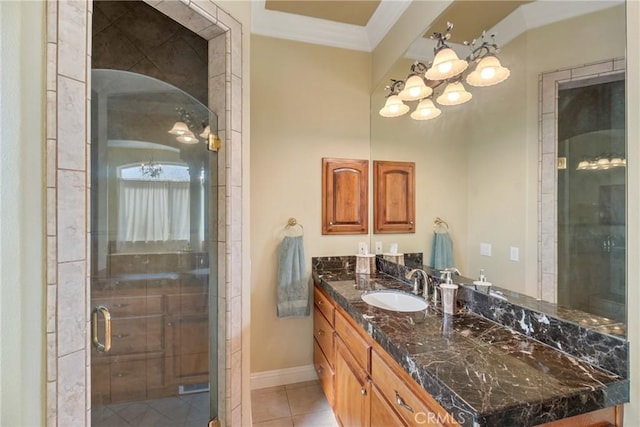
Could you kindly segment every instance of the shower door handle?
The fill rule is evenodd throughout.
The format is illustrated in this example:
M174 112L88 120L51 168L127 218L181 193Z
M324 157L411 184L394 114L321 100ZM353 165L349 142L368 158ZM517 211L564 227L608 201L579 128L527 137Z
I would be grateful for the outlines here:
M93 309L92 314L92 341L98 352L109 352L111 348L111 316L109 311L107 307L102 306L98 306ZM98 336L98 313L102 314L104 321L104 343L100 343Z

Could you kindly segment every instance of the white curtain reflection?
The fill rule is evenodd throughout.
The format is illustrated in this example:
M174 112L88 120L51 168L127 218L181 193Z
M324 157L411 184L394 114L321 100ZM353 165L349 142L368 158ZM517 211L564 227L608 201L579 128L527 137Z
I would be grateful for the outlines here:
M120 180L119 192L118 243L135 242L188 241L190 237L189 194L189 182L134 180Z

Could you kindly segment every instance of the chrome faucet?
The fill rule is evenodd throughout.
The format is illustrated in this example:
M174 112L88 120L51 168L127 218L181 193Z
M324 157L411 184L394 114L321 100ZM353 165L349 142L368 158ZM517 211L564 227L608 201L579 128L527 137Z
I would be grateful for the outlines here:
M414 284L413 291L414 295L419 293L419 282L418 277L413 277L417 275L422 275L424 283L423 292L423 296L425 300L429 301L429 285L430 281L428 275L424 270L418 269L413 269L407 272L405 277L409 280L414 279ZM437 292L434 285L433 298L434 303L437 303Z

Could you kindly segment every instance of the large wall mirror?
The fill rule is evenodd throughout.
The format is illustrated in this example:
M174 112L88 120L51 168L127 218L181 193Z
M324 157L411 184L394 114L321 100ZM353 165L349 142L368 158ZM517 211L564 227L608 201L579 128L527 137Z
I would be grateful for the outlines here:
M580 1L517 2L513 10L483 27L481 22L475 25L496 35L500 60L511 72L509 79L495 86L469 88L474 98L459 106L439 106L443 114L432 120L417 121L409 117L417 102L407 102L412 111L398 118L385 118L377 114L385 102L389 79L406 79L414 60L427 61L433 60L432 42L421 36L373 90L371 101L371 160L412 161L416 162L416 233L392 235L371 234L371 246L382 241L385 248L396 242L402 252L423 252L429 261L436 217L446 220L453 243L455 265L465 276L475 278L483 268L489 280L500 287L624 323L626 318L625 249L626 227L624 223L626 167L616 161L616 168L585 170L587 162L624 160L626 137L624 120L625 44L625 3L621 1ZM484 4L489 10L495 2L460 2L455 16L447 16L448 8L440 18L455 24L451 34L465 31L465 4ZM466 45L452 44L460 57L466 57L469 51ZM476 10L470 12L473 21L482 21ZM427 34L447 28L429 28ZM598 105L586 108L580 101ZM481 255L481 245L491 253ZM593 278L595 285L583 284Z

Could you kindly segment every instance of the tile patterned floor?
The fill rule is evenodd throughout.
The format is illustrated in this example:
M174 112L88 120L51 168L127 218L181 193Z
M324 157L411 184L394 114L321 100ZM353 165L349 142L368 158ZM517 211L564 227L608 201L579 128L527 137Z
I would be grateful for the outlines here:
M202 427L206 427L209 419L209 392L204 392L173 397L128 403L115 404L92 408L92 427Z
M253 427L338 427L333 413L325 397L318 381L311 381L263 389L251 390Z

